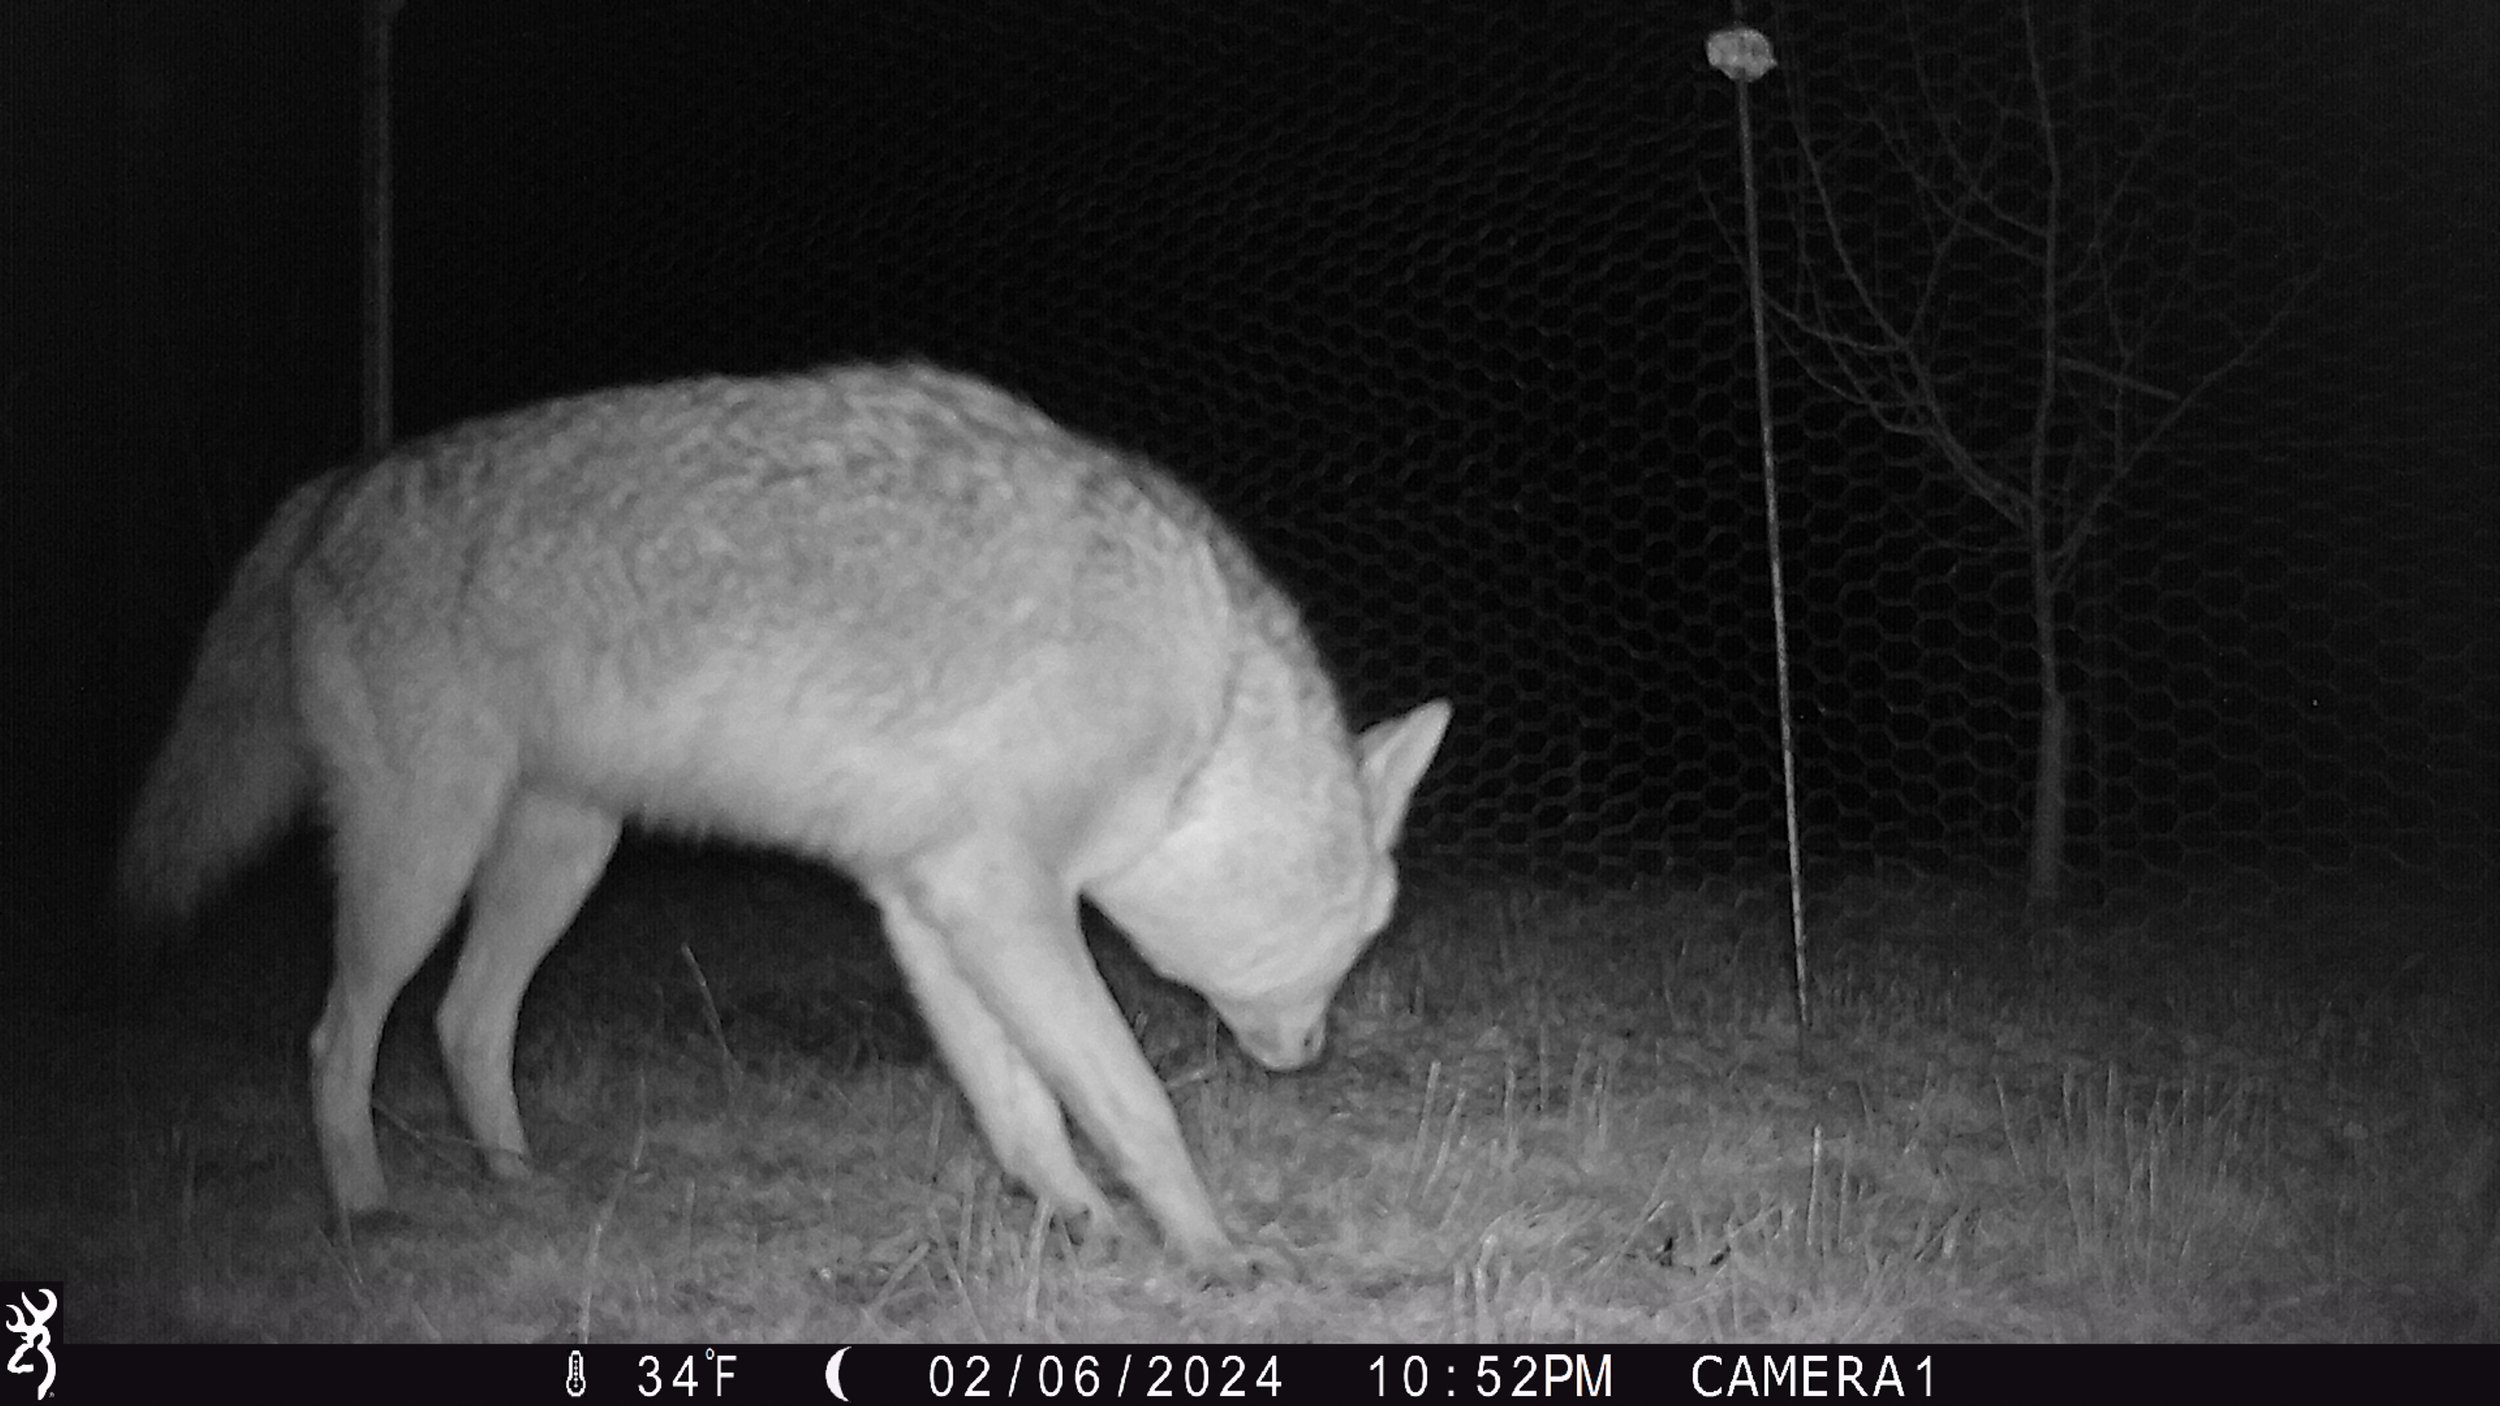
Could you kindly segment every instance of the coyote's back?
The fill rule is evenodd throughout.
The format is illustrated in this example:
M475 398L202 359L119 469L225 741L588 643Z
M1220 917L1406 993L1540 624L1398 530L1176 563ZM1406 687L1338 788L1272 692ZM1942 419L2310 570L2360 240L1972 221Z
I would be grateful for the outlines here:
M510 1078L522 989L603 868L625 817L771 844L844 866L875 901L929 1024L1007 1169L1063 1214L1109 1217L1108 1201L1074 1159L1061 1110L1071 1111L1180 1250L1212 1269L1241 1263L1183 1146L1171 1107L1085 954L1075 915L1080 892L1113 917L1157 969L1202 991L1254 1056L1287 1068L1317 1054L1330 995L1395 898L1391 846L1450 715L1438 701L1353 738L1295 611L1199 501L1150 465L1080 439L993 387L924 367L901 365L764 380L708 379L580 396L453 428L291 495L212 619L168 741L144 785L121 863L124 901L140 920L177 918L308 801L328 821L338 886L337 968L311 1044L317 1124L332 1195L344 1216L380 1207L386 1193L368 1111L375 1050L390 1004L468 897L470 932L436 1023L460 1104L492 1171L519 1176L528 1158Z

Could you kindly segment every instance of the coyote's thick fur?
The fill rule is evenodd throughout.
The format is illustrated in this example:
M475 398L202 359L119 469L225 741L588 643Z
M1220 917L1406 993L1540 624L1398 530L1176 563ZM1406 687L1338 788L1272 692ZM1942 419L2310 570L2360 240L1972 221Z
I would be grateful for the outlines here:
M1185 1149L1172 1107L1091 963L1077 925L1080 893L1112 917L1157 970L1202 992L1253 1056L1280 1069L1315 1057L1332 991L1394 904L1393 841L1451 715L1439 700L1354 737L1294 608L1199 501L1153 466L1073 436L1024 403L972 379L907 364L755 380L709 379L584 395L458 426L288 496L212 618L164 748L145 781L122 857L121 897L136 923L171 924L307 807L327 821L337 880L336 972L310 1045L317 1130L331 1193L342 1216L385 1202L369 1097L384 1016L467 896L472 922L436 1025L461 1109L495 1174L522 1175L528 1155L510 1076L523 988L606 864L624 818L769 844L841 865L873 899L929 1024L1003 1165L1058 1212L1109 1224L1110 1204L1074 1158L1062 1111L1072 1112L1179 1251L1219 1271L1243 1263Z

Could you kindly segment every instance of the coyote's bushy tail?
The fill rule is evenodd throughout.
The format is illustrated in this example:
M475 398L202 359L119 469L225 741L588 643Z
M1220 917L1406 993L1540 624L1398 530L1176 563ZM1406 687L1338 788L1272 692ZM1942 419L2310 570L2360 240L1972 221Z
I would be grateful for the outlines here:
M206 628L168 733L142 784L117 863L116 898L122 921L126 958L148 961L160 941L192 917L211 889L255 856L301 810L311 795L313 772L292 708L287 584L330 485L326 478L293 491L244 561Z

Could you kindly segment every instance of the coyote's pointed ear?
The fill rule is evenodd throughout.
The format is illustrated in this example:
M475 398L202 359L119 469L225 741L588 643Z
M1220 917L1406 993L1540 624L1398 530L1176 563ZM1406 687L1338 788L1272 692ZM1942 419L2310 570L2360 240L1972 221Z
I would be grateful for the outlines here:
M1374 843L1383 853L1395 845L1414 789L1435 755L1453 715L1452 705L1445 698L1424 703L1401 717L1381 722L1365 730L1359 740L1362 776L1368 796Z

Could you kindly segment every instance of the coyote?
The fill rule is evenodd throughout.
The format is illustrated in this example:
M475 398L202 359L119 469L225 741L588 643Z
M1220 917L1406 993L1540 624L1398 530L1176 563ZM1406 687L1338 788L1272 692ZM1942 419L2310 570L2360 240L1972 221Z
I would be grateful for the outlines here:
M1072 1113L1183 1258L1222 1276L1249 1268L1193 1166L1171 1104L1088 957L1077 920L1080 894L1112 918L1156 970L1201 992L1252 1056L1282 1070L1318 1055L1332 992L1394 904L1393 841L1452 714L1441 699L1354 736L1295 609L1202 502L1154 466L1074 436L1019 399L967 377L907 363L762 379L705 379L580 395L457 426L304 485L285 500L213 615L163 749L142 786L119 866L120 898L137 931L180 924L218 883L307 807L326 821L338 888L334 976L308 1047L320 1153L342 1222L386 1201L369 1104L378 1040L393 1001L468 897L471 925L436 1026L457 1101L492 1174L525 1176L529 1154L510 1081L523 989L601 873L626 818L783 848L843 867L874 902L926 1020L1002 1165L1074 1230L1115 1225L1109 1201L1075 1159L1063 1112Z

